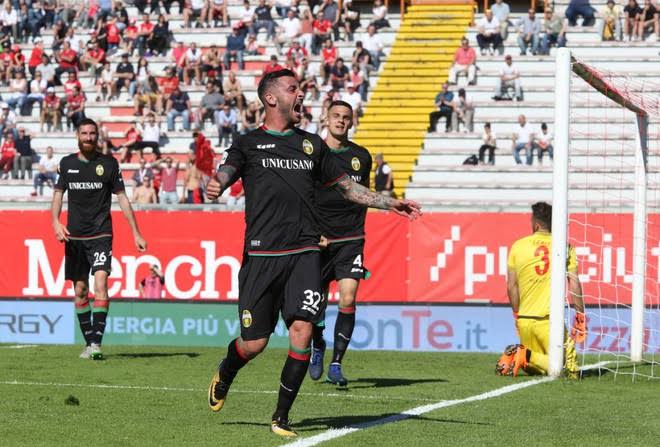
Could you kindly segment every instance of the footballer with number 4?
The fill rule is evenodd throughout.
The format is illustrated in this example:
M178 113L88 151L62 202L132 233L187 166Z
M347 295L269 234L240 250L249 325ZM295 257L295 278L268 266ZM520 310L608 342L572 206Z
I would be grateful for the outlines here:
M73 281L75 292L75 307L79 323L86 345L80 357L86 359L101 360L102 356L101 346L109 304L107 280L111 270L113 234L111 216L111 197L113 193L117 195L118 203L132 231L136 248L143 253L148 245L141 235L129 200L126 195L119 165L115 158L101 153L98 147L98 124L87 117L78 124L77 133L79 152L64 157L59 163L59 177L54 189L51 209L53 230L58 241L65 243L65 279ZM67 226L60 223L64 192L68 192L68 203ZM90 271L94 278L94 302L92 311L88 299Z
M334 333L333 353L326 380L329 383L345 387L348 382L342 371L342 360L350 342L355 324L355 304L359 281L364 278L367 272L363 265L363 257L365 238L364 229L367 207L347 201L337 189L318 186L316 194L318 211L322 224L327 247L321 251L322 285L326 298L330 283L336 279L340 295ZM325 140L332 154L338 161L342 170L354 181L368 188L372 163L372 159L368 150L348 140L348 133L352 125L354 112L350 104L343 101L333 101L328 108L328 135ZM311 380L317 380L323 375L325 344L323 336L325 321L321 320L313 329L313 347L309 370Z
M511 248L508 261L507 290L521 344L507 346L496 366L496 374L518 376L521 369L531 375L544 375L548 374L550 336L549 319L550 308L551 258L551 240L552 206L541 201L532 205L532 224L533 234L522 238L515 242ZM566 331L564 344L565 354L564 372L568 378L578 378L579 372L575 343L584 343L587 331L581 285L578 276L578 270L575 249L569 245L567 260L567 278L569 295L573 303L576 313L570 337Z
M238 179L242 179L246 198L245 211L246 226L243 263L239 275L239 317L241 324L241 335L229 343L226 356L220 363L209 386L208 403L212 411L220 411L224 406L228 392L239 370L264 350L275 328L280 314L289 331L289 352L280 376L280 383L276 409L272 416L270 428L273 433L286 437L298 436L289 423L289 413L308 369L311 347L312 325L318 323L326 306L322 291L318 221L315 194L316 182L339 189L346 198L361 205L390 210L414 220L421 215L420 206L415 202L384 197L355 182L346 175L324 141L317 135L308 133L295 127L302 119L304 93L291 70L280 70L263 75L256 91L265 108L264 126L235 139L224 161L206 187L207 196L213 200Z

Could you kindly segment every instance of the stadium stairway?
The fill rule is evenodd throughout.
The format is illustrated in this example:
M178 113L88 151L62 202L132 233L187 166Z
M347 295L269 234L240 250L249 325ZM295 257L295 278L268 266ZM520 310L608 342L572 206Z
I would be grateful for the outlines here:
M450 67L454 52L472 19L472 6L465 4L426 4L409 6L390 52L374 88L355 136L356 142L368 148L372 154L383 153L385 159L394 171L395 189L398 195L402 195L413 171L414 165L421 150L428 123L428 113L434 109L434 98Z

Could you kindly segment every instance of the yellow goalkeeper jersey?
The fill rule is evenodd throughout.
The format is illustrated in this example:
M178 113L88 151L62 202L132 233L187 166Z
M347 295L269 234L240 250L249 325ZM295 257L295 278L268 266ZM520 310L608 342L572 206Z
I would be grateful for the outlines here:
M550 264L551 254L551 233L539 231L518 240L512 245L508 259L508 269L516 271L520 300L518 316L539 317L545 317L549 315L550 303L550 286L551 268ZM567 272L572 273L577 273L577 262L574 248L569 245L569 250L567 258Z

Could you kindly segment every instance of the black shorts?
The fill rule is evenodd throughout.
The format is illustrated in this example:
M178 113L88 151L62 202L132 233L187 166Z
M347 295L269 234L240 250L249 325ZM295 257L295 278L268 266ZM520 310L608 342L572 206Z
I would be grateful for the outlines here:
M368 271L364 266L364 239L343 242L330 243L326 249L322 251L321 257L322 263L322 284L325 290L332 281L349 278L359 280L365 278Z
M245 340L254 340L269 337L275 329L280 313L287 327L297 320L308 321L316 325L324 311L326 303L321 290L320 271L320 254L316 250L299 254L283 256L245 256L244 262L239 273L239 318L241 322L241 338Z
M65 243L65 279L75 281L87 281L91 271L92 276L96 271L102 271L111 272L112 250L112 237L108 236L95 239L85 240L70 240Z

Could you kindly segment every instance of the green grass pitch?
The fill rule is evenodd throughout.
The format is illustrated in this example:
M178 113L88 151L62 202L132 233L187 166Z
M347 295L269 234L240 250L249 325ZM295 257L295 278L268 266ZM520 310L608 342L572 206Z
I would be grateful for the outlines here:
M0 345L0 446L66 446L70 445L109 446L279 446L289 442L269 433L268 424L276 402L280 371L286 352L272 348L242 370L231 389L225 408L216 415L206 405L206 390L214 368L225 349L132 347L112 346L105 347L106 360L99 362L78 359L80 346L43 346L13 349ZM660 440L660 382L605 373L575 381L559 380L536 385L495 398L440 409L402 421L374 426L319 445L326 446L551 446L653 446ZM344 372L351 381L347 390L306 379L291 414L293 425L304 438L329 430L376 420L416 407L445 400L460 399L530 379L494 376L495 354L471 354L380 352L348 352ZM102 388L84 386L108 385Z

